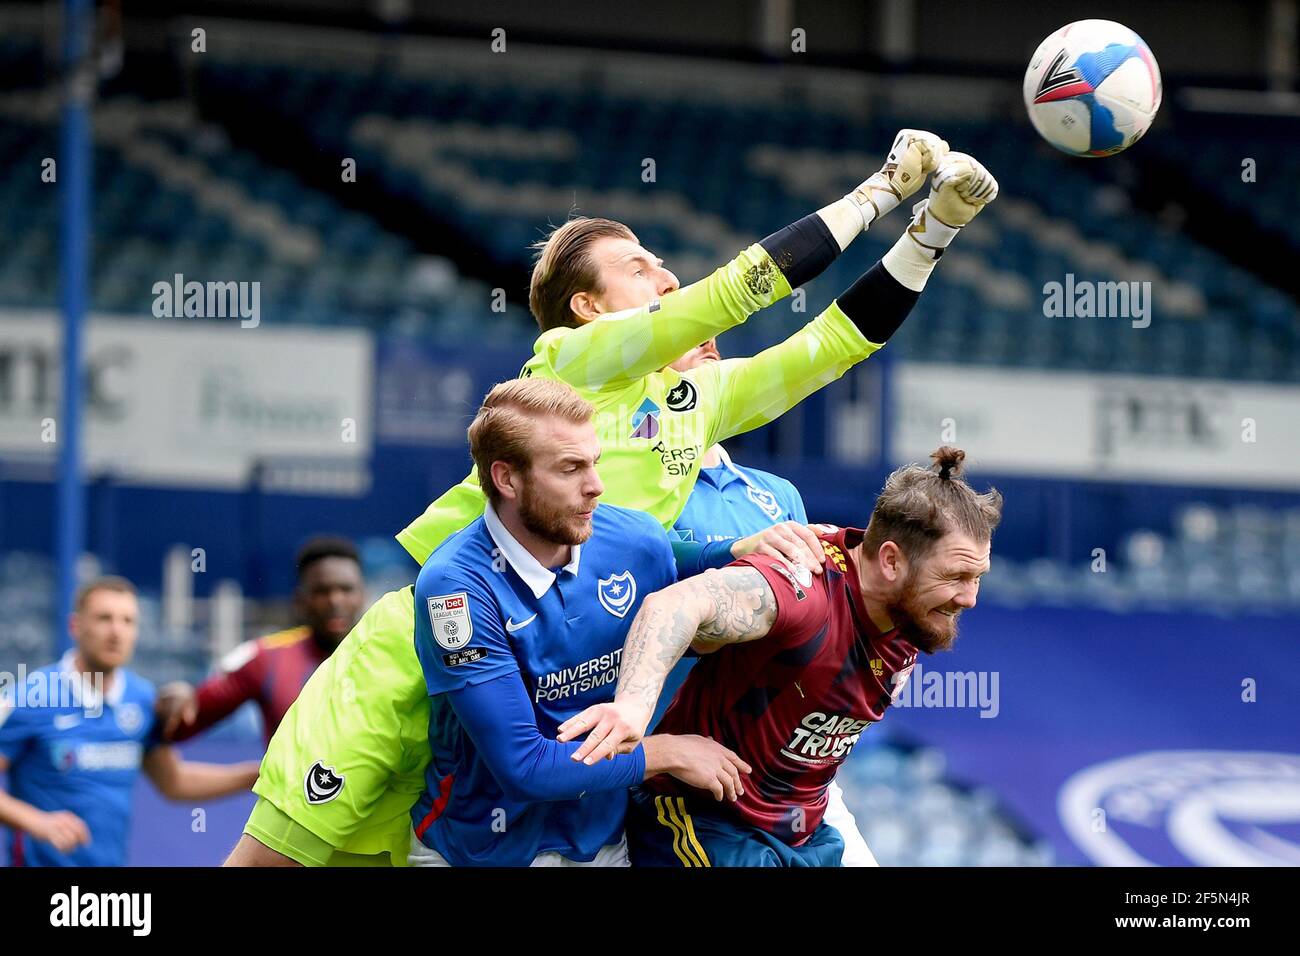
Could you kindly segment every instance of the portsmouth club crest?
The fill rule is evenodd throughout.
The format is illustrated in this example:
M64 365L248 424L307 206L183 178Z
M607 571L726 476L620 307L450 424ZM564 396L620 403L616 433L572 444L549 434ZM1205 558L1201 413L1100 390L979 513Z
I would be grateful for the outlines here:
M651 441L658 435L660 428L659 418L661 413L660 407L650 398L646 397L631 418L631 429L630 438L643 438Z
M670 411L679 413L691 411L695 408L698 402L698 390L690 380L683 378L679 383L668 391L666 398L666 405Z
M624 618L636 599L636 581L629 570L598 580L598 595L601 605L610 613L619 618Z
M773 521L778 521L782 513L781 507L774 494L767 490L750 485L746 489L747 497L756 505Z
M324 804L331 801L338 796L344 785L344 776L339 774L331 767L324 766L322 761L318 760L309 768L304 779L304 789L307 802L312 805Z
M142 709L138 704L132 703L118 704L114 709L114 717L118 727L123 733L132 735L139 731L144 723L144 714Z

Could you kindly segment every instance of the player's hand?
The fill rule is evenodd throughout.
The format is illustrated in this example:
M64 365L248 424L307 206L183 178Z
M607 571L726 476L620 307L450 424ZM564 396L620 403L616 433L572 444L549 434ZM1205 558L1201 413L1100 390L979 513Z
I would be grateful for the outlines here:
M631 753L642 739L652 714L626 701L595 704L561 724L557 738L559 742L567 742L587 734L587 738L576 752L570 758L591 765L602 759L610 759L618 753Z
M797 565L809 569L816 574L823 573L824 550L815 532L807 526L795 521L786 521L739 540L732 546L732 554L736 559L753 553L777 558L792 566Z
M26 829L33 838L52 845L61 853L69 853L78 846L91 843L91 836L88 827L80 817L69 811L42 812Z
M968 223L989 203L998 196L998 183L985 167L968 154L950 151L933 175L928 203L928 212L944 224L953 227L962 227Z
M725 799L735 802L744 793L743 776L752 772L752 767L734 752L710 738L696 735L671 735L652 739L671 742L673 759L669 774L691 787L711 792L717 801Z
M925 178L933 173L948 153L948 143L935 134L924 130L903 129L897 133L883 167L848 195L858 204L866 226L890 211L920 188Z
M191 685L183 681L177 681L165 685L159 692L155 706L156 716L163 725L163 739L170 739L182 725L187 726L192 725L198 716L197 694Z

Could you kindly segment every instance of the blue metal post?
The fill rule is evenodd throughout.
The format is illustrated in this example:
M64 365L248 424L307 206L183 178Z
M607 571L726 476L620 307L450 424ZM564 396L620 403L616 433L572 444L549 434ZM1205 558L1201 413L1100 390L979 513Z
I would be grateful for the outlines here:
M77 586L76 565L85 543L85 494L82 479L81 436L82 396L82 332L87 300L90 228L89 195L92 164L90 128L90 107L96 72L89 58L89 41L93 16L92 0L65 0L63 83L64 87L61 148L56 168L62 203L60 246L63 328L61 413L56 421L58 450L56 551L58 572L55 633L60 652L71 643L66 624Z

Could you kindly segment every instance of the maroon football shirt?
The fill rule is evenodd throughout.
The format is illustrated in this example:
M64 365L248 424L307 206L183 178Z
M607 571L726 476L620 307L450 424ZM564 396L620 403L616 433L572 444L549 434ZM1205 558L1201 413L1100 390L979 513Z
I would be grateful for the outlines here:
M734 563L756 568L772 587L778 607L771 633L755 641L728 646L699 658L655 732L709 736L738 753L753 769L739 802L719 804L711 796L664 774L648 784L657 792L684 795L702 812L725 813L738 822L758 827L791 845L801 844L819 826L826 807L829 783L866 728L879 719L903 687L916 660L917 648L893 630L881 634L872 624L862 603L857 572L847 552L862 540L862 530L842 529L821 537L825 554L822 576L766 556L747 556Z
M256 701L261 712L265 739L268 743L285 714L315 670L329 655L312 636L309 627L300 626L247 642L234 650L222 662L222 673L208 679L197 688L198 717L192 725L179 727L172 740L186 740L228 716L248 700Z

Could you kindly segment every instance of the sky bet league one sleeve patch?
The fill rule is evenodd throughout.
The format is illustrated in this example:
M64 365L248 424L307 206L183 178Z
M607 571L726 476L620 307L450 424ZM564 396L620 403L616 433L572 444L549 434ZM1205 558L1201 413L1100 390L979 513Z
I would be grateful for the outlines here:
M428 598L427 604L432 634L437 644L449 653L443 655L444 665L450 667L475 662L487 656L486 649L466 647L473 634L473 623L469 612L467 592L460 592L452 594Z

